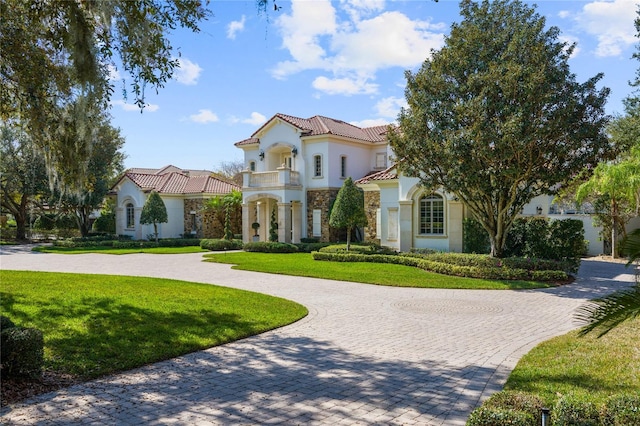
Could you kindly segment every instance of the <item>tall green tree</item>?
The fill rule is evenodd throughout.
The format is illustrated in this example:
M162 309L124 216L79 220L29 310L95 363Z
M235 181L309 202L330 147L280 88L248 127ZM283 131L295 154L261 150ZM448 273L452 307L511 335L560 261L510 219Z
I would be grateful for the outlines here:
M599 329L599 336L604 335L623 322L640 316L640 285L637 264L640 260L640 229L636 229L626 237L622 244L624 253L628 256L629 260L627 267L636 264L636 284L631 288L615 292L603 298L599 298L584 305L577 311L576 317L586 323L579 334L584 335ZM637 115L640 110L640 97L636 88L636 93L629 96L625 101L625 105L628 116L635 116L635 118L625 121L624 126L627 126L628 133L624 137L631 135L631 142L636 148L640 148L640 122ZM636 20L635 18L636 37L640 38L640 6L638 6ZM640 66L636 73L637 78L631 85L635 87L640 87ZM640 60L640 41L632 58ZM640 154L636 149L635 155Z
M26 239L26 232L32 210L49 197L49 189L44 158L28 135L19 126L6 123L0 123L0 198L2 210L11 214L16 219L16 239L21 240Z
M356 186L350 176L344 182L338 193L330 215L329 222L330 226L337 228L347 228L347 251L350 250L351 236L352 230L357 227L367 226L367 219L364 204L364 191Z
M603 111L609 89L596 87L602 75L598 74L584 83L578 83L569 68L568 60L574 48L560 41L558 27L545 28L546 20L522 2L504 0L475 2L464 0L460 4L463 21L453 25L443 48L433 53L416 73L407 72L406 98L409 106L399 114L399 127L389 135L390 143L398 159L399 170L407 176L418 177L426 188L441 188L459 198L490 236L492 256L501 257L508 231L525 204L540 194L550 194L586 165L596 165L600 159L610 158L612 150L604 131L608 118Z
M155 241L158 242L158 231L157 227L158 223L164 223L168 222L168 216L166 207L158 192L152 191L146 201L141 212L140 221L141 224L153 224L154 228Z
M204 204L202 210L209 213L213 214L224 230L222 235L226 239L233 239L233 233L241 233L241 214L242 192L234 189L231 193L210 198Z

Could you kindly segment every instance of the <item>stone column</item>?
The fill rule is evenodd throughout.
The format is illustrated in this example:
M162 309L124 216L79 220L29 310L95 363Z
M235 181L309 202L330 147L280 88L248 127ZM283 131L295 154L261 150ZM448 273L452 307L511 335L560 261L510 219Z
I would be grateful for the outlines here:
M291 243L291 203L278 203L278 220L277 218L278 226L278 241L280 242Z

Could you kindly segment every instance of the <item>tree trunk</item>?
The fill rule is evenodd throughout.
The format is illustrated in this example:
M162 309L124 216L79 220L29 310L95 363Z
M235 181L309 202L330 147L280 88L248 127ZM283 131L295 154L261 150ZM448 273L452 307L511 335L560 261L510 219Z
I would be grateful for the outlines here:
M611 242L611 255L614 259L618 257L617 244L617 225L616 221L617 213L617 204L613 199L611 208L612 212L612 219Z
M491 247L490 256L497 258L502 258L504 255L504 246L506 242L506 233L498 233L494 234L490 233L489 235Z
M158 243L158 237L157 222L154 221L153 223L154 227L155 242Z
M351 231L351 227L347 227L347 251L350 251L350 243Z

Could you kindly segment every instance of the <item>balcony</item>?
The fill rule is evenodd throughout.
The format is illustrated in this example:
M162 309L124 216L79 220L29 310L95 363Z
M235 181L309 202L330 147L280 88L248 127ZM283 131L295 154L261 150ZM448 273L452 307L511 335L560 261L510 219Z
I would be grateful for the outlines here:
M275 171L261 172L253 172L245 171L243 174L243 187L248 188L272 188L296 186L300 186L300 176L299 172L290 170L289 168L281 167Z

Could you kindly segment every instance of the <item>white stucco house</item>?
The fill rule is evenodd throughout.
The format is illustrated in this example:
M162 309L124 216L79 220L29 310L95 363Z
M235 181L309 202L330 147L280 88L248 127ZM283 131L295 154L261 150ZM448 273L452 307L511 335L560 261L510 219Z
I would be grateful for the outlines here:
M215 196L225 195L234 190L240 190L239 186L220 177L207 170L188 170L169 165L159 169L133 168L126 171L112 188L110 194L115 199L116 209L116 234L121 235L128 235L135 239L146 239L148 235L153 234L153 225L141 225L139 221L141 212L148 196L154 190L159 193L167 208L168 222L158 225L159 238L178 238L186 234L196 237L209 237L215 224L207 223L207 218L202 211L203 202Z
M246 139L235 143L236 147L243 150L246 169L243 173L243 207L242 211L243 237L244 242L254 240L267 241L269 237L270 218L275 213L279 241L297 243L303 238L316 238L322 241L336 241L340 235L328 225L330 209L344 180L350 176L365 192L365 205L369 223L363 230L363 239L404 251L414 248L431 248L444 251L461 252L463 241L463 220L468 214L463 204L450 194L440 191L426 191L416 178L408 178L397 173L393 163L393 154L385 137L387 126L361 128L339 120L321 116L302 118L277 113ZM542 196L536 198L523 209L523 216L544 216L560 219L567 218L580 219L584 222L585 236L590 242L589 254L603 253L603 244L598 235L599 229L592 226L591 215L560 211L552 203L553 197ZM255 222L260 225L256 233L252 227Z

